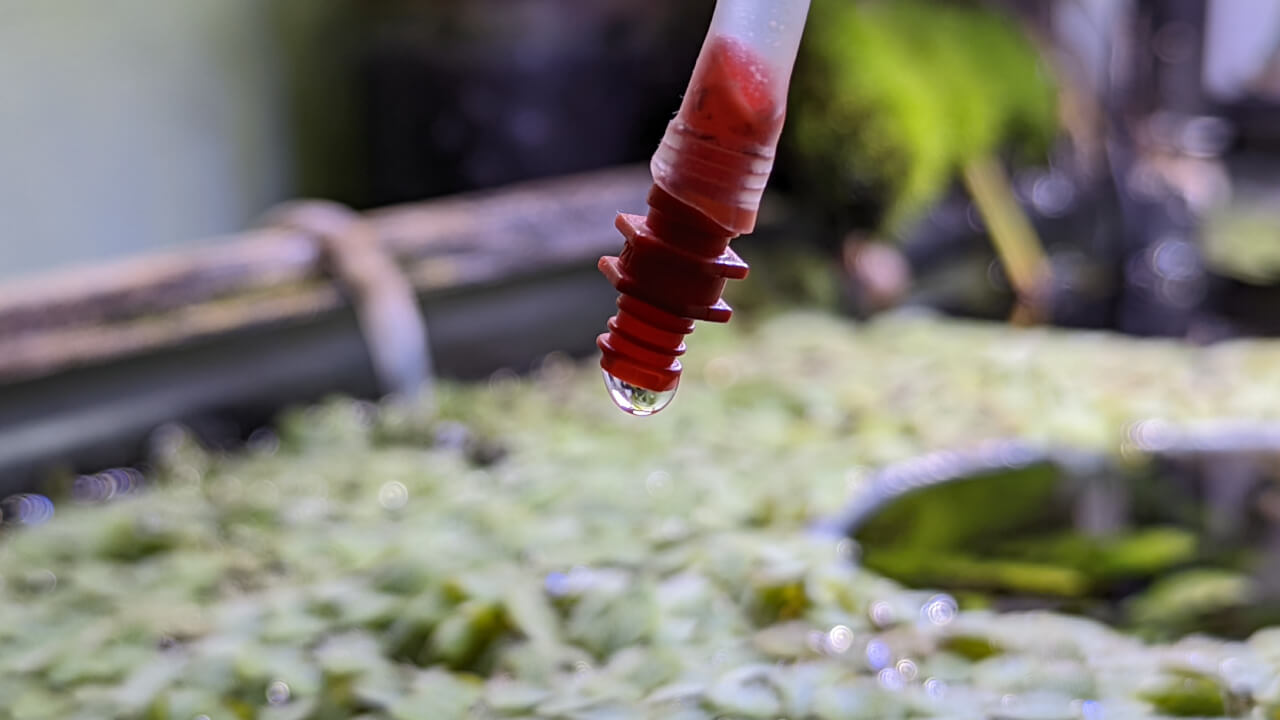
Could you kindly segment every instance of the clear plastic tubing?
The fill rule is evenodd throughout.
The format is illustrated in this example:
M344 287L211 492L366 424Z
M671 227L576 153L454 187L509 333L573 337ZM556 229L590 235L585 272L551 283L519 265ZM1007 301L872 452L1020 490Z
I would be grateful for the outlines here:
M650 415L663 409L674 395L682 369L678 357L685 352L684 336L693 331L694 321L728 322L732 311L720 297L727 280L744 278L749 268L728 246L733 238L754 230L761 198L774 164L775 150L784 125L787 93L809 5L808 0L719 0L681 108L670 124L650 164L653 177L646 216L619 214L616 225L627 241L620 256L601 258L600 269L619 291L618 312L609 322L609 331L597 338L606 385L615 404L633 415Z

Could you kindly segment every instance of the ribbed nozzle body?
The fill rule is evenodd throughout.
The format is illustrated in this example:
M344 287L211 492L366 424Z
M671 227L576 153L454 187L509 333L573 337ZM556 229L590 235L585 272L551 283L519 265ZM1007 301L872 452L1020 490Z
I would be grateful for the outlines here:
M733 236L703 214L687 206L655 185L650 192L648 216L619 214L615 224L627 240L620 256L601 258L600 269L619 292L618 313L609 320L608 331L596 340L603 354L602 369L634 386L654 391L674 390L681 372L679 358L685 351L684 336L693 331L695 319L726 323L733 310L720 298L727 279L742 279L748 274L748 266L728 246Z
M620 256L602 258L598 267L619 291L618 311L597 341L608 390L622 409L637 415L653 414L666 405L679 382L685 335L692 332L695 320L727 322L733 310L720 298L727 280L746 277L748 266L728 247L731 239L754 230L761 198L774 164L775 149L784 124L787 89L809 3L805 0L720 0L678 115L672 120L650 164L654 181L647 216L619 214L616 225L626 240Z

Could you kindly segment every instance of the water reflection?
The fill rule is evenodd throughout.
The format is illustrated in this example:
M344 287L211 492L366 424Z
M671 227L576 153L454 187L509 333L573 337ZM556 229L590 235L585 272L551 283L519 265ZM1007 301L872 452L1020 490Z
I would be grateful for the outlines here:
M889 603L882 601L877 601L871 604L869 611L869 617L874 624L879 627L888 627L896 622L896 616L892 607Z
M648 474L645 482L646 490L651 497L658 498L668 494L671 484L671 476L668 472L661 470L656 470Z
M838 654L842 654L846 652L851 648L855 636L849 627L842 625L837 625L830 630L827 635L827 646L830 651Z
M280 441L278 435L270 429L264 428L259 428L251 433L246 442L247 448L253 453L265 455L273 455L278 452L280 445Z
M0 503L0 518L7 522L32 526L44 524L53 518L55 510L53 501L45 495L33 493L24 493L12 496Z
M890 663L892 659L892 654L891 650L887 644L881 640L872 640L866 645L865 653L868 665L873 671L878 671L886 668Z
M922 614L927 621L933 625L942 626L951 622L958 611L958 605L955 599L949 595L943 594L938 594L929 599L922 608Z
M836 553L838 558L843 561L850 562L856 560L857 549L856 544L851 540L846 538L836 542Z
M378 502L385 509L389 511L393 511L401 509L406 505L409 499L409 492L406 486L402 483L398 481L392 481L383 484L380 488L378 494Z
M904 689L906 684L904 679L896 669L892 668L884 668L878 672L877 677L878 684L885 689L894 692L900 691Z
M282 681L275 681L270 684L266 691L266 697L269 704L273 706L277 706L285 704L289 702L291 695L291 691L289 685Z
M86 504L100 504L138 491L144 485L144 476L137 470L130 468L115 468L91 475L82 475L73 480L71 495L75 502Z

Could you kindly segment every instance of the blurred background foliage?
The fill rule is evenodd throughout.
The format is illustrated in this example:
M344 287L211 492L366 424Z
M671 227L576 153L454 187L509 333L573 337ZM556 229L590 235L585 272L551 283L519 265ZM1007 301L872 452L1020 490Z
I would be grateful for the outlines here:
M796 159L796 182L826 209L857 213L848 222L877 229L882 223L901 226L940 196L968 161L1009 147L1022 161L1043 162L1058 129L1053 75L1019 25L1009 17L975 5L923 1L850 3L839 0L814 1L795 81L789 136Z

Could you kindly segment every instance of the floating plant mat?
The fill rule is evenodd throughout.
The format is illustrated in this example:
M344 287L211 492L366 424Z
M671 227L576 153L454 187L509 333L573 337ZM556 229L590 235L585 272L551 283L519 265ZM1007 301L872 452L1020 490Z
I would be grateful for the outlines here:
M405 411L338 400L283 417L278 435L259 435L247 452L223 457L199 450L178 430L157 434L153 470L79 478L50 506L38 498L13 498L2 509L37 526L10 523L0 543L0 713L2 718L539 718L1092 718L1280 713L1280 630L1262 630L1236 642L1195 637L1153 645L1099 622L1068 614L957 609L953 595L902 586L854 563L854 543L811 530L866 488L871 469L941 448L967 448L996 436L1101 451L1117 448L1131 422L1145 418L1275 420L1280 410L1280 346L1241 343L1197 350L1162 342L896 318L859 328L827 316L789 314L756 324L701 328L678 400L659 416L642 420L619 414L603 395L598 368L551 357L532 380L498 376L486 385L441 388L439 419L428 423Z

